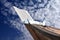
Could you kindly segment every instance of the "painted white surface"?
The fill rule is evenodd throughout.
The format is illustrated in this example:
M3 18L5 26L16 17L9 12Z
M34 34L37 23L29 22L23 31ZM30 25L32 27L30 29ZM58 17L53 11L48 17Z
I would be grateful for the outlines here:
M14 6L13 7L17 13L22 22L28 24L28 23L32 24L36 24L45 25L45 22L41 23L43 22L34 21L32 17L30 15L26 10L20 9Z
M26 10L20 9L14 6L13 7L17 13L22 22L24 22L26 20L34 20L32 18Z

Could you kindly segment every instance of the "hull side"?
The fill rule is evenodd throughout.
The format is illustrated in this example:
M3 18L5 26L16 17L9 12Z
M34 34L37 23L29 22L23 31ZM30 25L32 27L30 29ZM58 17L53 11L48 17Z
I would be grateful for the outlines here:
M34 27L30 24L25 24L25 25L31 34L34 39L35 40L60 40L60 37L49 34L45 32Z

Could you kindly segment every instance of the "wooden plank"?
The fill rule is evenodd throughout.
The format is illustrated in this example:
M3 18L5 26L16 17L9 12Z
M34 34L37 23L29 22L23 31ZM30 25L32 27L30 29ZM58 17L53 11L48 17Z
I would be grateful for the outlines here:
M46 32L44 33L44 31L41 30L38 30L38 28L36 28L36 27L39 27L40 28L39 26L44 27L40 25L34 25L33 27L31 24L25 24L30 33L29 31L34 39L34 40L60 40L60 37L56 37L54 36L53 35L51 36L51 34L47 33ZM34 27L35 27L35 28ZM36 29L35 28L36 28ZM41 32L40 32L41 31Z
M39 40L39 39L36 34L34 30L30 27L30 25L25 24L25 25L31 34L34 39L35 40Z
M45 27L40 25L33 24L33 26L37 28L38 29L45 31L48 33L58 35L56 36L60 36L60 29L58 29L48 26Z
M41 33L40 34L37 30L33 29L31 25L27 24L25 24L25 25L31 34L34 39L35 40L51 40L51 39L45 36Z

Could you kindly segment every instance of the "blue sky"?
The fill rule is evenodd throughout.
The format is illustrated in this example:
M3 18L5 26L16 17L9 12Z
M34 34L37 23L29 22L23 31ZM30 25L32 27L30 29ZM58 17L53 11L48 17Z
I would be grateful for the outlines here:
M0 12L1 10L0 15L0 40L9 40L7 39L11 40L16 40L14 39L19 40L33 40L32 36L30 34L26 28L23 23L22 24L18 16L14 10L12 6L15 6L19 8L27 10L34 20L36 20L40 22L43 22L45 20L46 21L46 25L51 26L53 26L57 28L60 28L60 10L59 12L60 8L60 4L59 6L60 1L58 0L53 1L55 0L41 0L43 1L39 0L31 0L33 1L29 0L0 0ZM28 33L28 37L27 35ZM52 5L51 6L51 4L52 4ZM57 19L58 19L58 20L57 21ZM9 38L7 38L7 37L8 37Z

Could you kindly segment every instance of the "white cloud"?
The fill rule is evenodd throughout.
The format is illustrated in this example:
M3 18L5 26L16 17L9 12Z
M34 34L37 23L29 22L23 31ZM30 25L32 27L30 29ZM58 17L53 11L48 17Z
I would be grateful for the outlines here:
M32 19L38 20L45 20L46 21L46 25L53 26L53 24L56 28L60 28L60 7L59 3L60 5L60 0L53 0L49 1L49 2L45 8L37 8L37 4L33 4L33 2L32 1L30 2L34 5L32 7L30 6L25 6L24 9L29 10L30 15L34 18ZM12 27L13 25L15 29L16 28L21 31L25 34L24 36L26 40L28 39L29 40L33 40L33 39L27 30L25 26L21 23L19 18L18 18L14 20L7 19L10 21ZM44 6L47 1L48 0L44 0L45 3L43 4L39 4L39 7L44 7ZM13 8L9 9L12 10L12 14L15 15L17 15L14 10ZM3 4L7 7L7 6L10 7L8 5L11 3L5 3L7 4ZM20 36L19 38L18 36L19 39L15 38L18 40L20 40ZM19 6L23 7L20 5L19 5ZM16 5L18 6L17 3ZM40 1L41 0L39 0L39 1ZM35 9L36 8L38 9ZM36 11L36 12L35 13L35 11ZM44 18L45 18L46 19L44 19ZM28 34L28 35L27 36L27 34ZM23 38L23 37L22 36L22 38ZM29 37L30 37L30 38L29 39Z
M60 16L59 14L60 14L60 5L59 4L60 3L60 0L50 0L45 8L40 8L36 10L35 14L34 11L35 9L31 11L32 8L29 10L29 13L32 15L33 18L36 20L43 20L43 19L46 21L46 25L49 25L49 26L55 26L56 28L59 28L60 27L59 24L60 24L60 21L59 21L60 19L59 19L60 17L57 17ZM39 4L39 6L38 7L44 7L45 3L47 3L47 0L44 0L44 2L45 2L44 4ZM34 7L37 7L37 4L36 3ZM45 19L44 19L45 18Z
M9 20L11 25L11 26L15 26L12 28L16 28L20 31L23 32L23 36L19 37L15 37L17 38L14 40L22 40L20 39L25 40L33 40L32 36L30 34L28 30L27 32L27 28L21 23L19 18L14 20ZM28 35L27 36L27 34L28 34Z

